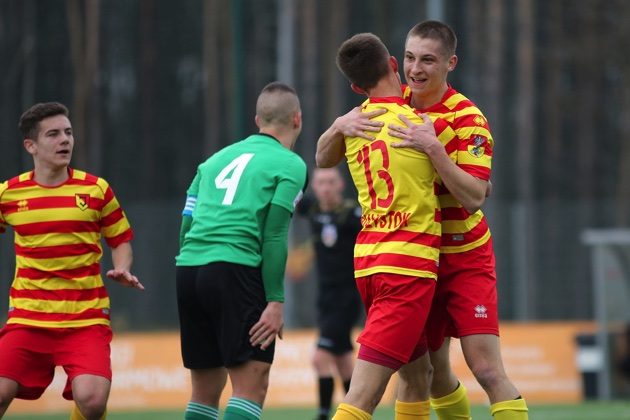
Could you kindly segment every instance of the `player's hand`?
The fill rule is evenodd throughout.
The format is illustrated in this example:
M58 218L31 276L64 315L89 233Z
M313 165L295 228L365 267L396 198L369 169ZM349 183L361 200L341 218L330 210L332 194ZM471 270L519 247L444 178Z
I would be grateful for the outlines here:
M277 335L282 340L283 318L283 302L268 302L268 303L259 320L249 331L250 337L250 344L253 346L259 346L263 351L273 343Z
M132 287L141 290L145 290L145 288L139 281L137 277L126 270L112 269L107 272L106 275L109 278L127 287Z
M388 135L401 139L403 141L396 143L390 145L395 148L411 148L420 152L426 153L429 147L434 147L441 144L435 133L434 125L430 119L426 114L419 114L423 120L423 124L416 124L411 121L404 115L399 115L399 119L406 125L388 124Z
M362 112L361 107L356 107L344 115L337 118L334 123L337 129L342 133L344 137L359 137L368 140L373 140L376 138L368 133L379 133L383 126L383 122L379 121L374 121L371 119L384 114L388 111L382 108L369 112Z

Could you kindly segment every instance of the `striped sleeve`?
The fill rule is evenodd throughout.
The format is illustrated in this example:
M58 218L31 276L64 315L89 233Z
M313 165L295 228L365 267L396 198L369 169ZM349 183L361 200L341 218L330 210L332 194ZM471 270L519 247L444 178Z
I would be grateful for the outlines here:
M6 223L3 216L2 210L2 206L0 205L0 233L4 233L6 229ZM2 196L3 194L6 190L8 186L8 182L6 181L0 184L0 203L2 202Z
M98 184L104 192L103 199L103 206L101 212L101 227L103 235L109 247L114 248L125 242L130 241L133 237L133 233L128 220L115 195L112 189L106 181L99 177Z
M493 154L493 139L487 121L478 109L473 105L458 111L454 119L453 128L459 141L457 149L457 164L466 172L478 178L485 180L489 180L491 171L491 162Z

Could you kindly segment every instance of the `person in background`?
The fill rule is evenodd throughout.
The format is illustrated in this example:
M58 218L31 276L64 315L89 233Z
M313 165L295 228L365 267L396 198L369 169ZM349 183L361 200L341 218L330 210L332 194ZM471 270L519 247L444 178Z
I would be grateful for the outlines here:
M334 394L335 374L340 378L346 392L348 392L353 368L353 348L351 333L359 318L361 309L361 302L354 280L353 255L356 237L361 228L361 209L354 200L345 199L343 195L345 186L343 178L337 167L332 168L314 168L311 184L315 197L305 196L298 205L297 214L306 217L310 224L316 264L318 290L317 299L317 321L319 336L312 362L317 376L319 396L318 420L328 420Z

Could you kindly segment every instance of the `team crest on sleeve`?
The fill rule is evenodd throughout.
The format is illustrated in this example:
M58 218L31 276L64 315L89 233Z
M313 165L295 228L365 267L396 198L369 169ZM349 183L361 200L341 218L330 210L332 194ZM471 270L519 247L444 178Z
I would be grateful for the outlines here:
M473 139L472 144L468 145L467 149L470 154L475 157L480 158L485 154L485 145L487 141L483 136L478 135Z
M473 120L478 126L484 126L487 124L487 120L481 115L476 115Z
M89 208L89 204L90 196L89 194L75 194L75 201L76 205L80 210L84 211Z

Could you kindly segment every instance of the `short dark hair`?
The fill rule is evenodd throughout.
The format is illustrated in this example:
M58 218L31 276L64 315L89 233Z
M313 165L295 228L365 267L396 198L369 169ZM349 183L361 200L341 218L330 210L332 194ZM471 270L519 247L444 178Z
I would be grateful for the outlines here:
M37 137L39 128L39 123L46 118L58 115L62 115L69 116L69 112L66 106L57 102L49 102L45 103L37 103L24 112L21 116L19 122L18 127L24 138L34 139Z
M300 105L298 96L295 90L290 86L281 82L276 81L268 84L262 89L258 97L256 105L256 114L260 119L262 124L266 126L272 125L289 126L292 122L292 117L298 112L300 112Z
M425 38L437 40L441 42L445 55L449 57L455 54L457 46L457 38L453 29L448 25L439 21L429 20L417 24L408 31L407 39L414 36L422 38Z
M389 71L389 61L390 55L387 48L378 36L371 33L359 33L344 41L338 50L336 60L337 66L350 82L360 88L366 90L373 88Z

